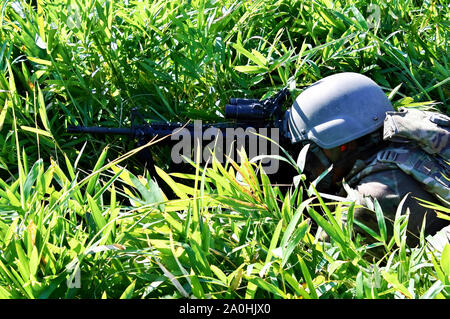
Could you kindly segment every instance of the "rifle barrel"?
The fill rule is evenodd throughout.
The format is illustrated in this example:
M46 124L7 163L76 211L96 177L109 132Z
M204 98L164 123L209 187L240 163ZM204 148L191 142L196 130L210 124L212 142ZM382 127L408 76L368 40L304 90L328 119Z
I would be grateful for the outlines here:
M245 129L249 127L257 128L261 127L256 121L251 123L250 119L247 123L238 122L228 123L217 123L212 125L204 124L196 128L194 124L170 123L156 123L148 125L129 128L115 128L96 126L89 127L81 126L67 126L67 133L85 134L120 135L126 135L136 137L152 137L157 135L161 137L175 133L183 128L188 130L191 134L195 135L195 128L199 129L200 133L209 128L215 128L221 132L223 136L226 136L226 128L232 128L241 127Z
M84 133L101 134L105 134L124 135L134 135L134 130L129 128L119 128L97 127L93 127L73 126L68 126L67 128L67 132L70 133Z

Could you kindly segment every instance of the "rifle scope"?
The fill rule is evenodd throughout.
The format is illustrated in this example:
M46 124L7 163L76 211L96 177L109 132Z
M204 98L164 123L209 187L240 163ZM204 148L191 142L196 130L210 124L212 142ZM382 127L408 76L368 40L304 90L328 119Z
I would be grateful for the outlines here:
M261 104L259 100L255 99L234 98L230 99L230 104L225 105L225 117L232 119L257 120L262 120L266 119L267 115L262 104Z

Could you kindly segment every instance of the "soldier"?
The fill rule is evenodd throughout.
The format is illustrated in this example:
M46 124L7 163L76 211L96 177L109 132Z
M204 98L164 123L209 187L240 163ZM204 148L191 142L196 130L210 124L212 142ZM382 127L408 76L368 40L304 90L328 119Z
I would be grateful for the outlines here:
M450 176L448 162L437 160L418 145L406 139L383 140L383 126L386 135L391 127L383 125L397 115L388 99L379 86L364 75L353 73L340 73L326 78L312 85L300 94L286 116L289 137L293 143L311 143L310 151L307 158L305 169L310 178L315 178L332 164L334 169L316 185L320 191L338 193L366 207L355 208L355 219L372 229L379 230L375 212L367 208L374 199L378 200L387 221L394 221L397 208L402 200L406 196L402 209L403 214L409 207L410 213L408 228L408 244L413 245L417 244L423 221L425 220L425 235L432 235L449 224L446 220L437 217L434 211L421 206L419 199L435 203L439 200L447 207L450 200L449 180L442 175ZM439 152L449 153L448 128L432 143ZM450 118L443 115L437 116L442 127L450 126ZM424 118L414 118L412 123L423 124ZM392 235L392 223L387 222L388 235ZM426 112L418 111L422 117L431 115ZM365 233L358 227L354 227L356 232ZM412 111L409 117L420 116Z

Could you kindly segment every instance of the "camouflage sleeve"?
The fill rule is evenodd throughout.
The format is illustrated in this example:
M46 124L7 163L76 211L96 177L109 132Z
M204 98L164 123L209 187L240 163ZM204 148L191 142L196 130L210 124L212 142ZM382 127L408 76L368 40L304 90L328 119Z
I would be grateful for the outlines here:
M450 226L447 226L441 230L436 233L435 235L431 236L431 235L427 237L428 241L435 250L442 252L445 246L450 243Z
M435 212L420 205L416 198L418 198L433 202L437 201L431 194L427 193L415 179L398 169L391 169L374 173L363 178L355 188L357 195L359 195L359 201L362 205L366 204L364 198L376 198L380 205L383 211L388 229L388 236L392 236L392 227L396 212L399 205L404 196L408 194L407 198L402 208L402 213L405 213L408 207L410 211L408 227L408 244L415 245L418 241L424 217L426 219L425 230L425 235L432 235L447 225L448 221L441 219L436 216ZM378 225L375 213L373 210L362 207L355 210L355 219L359 221L374 230L378 230ZM363 232L357 226L354 231Z

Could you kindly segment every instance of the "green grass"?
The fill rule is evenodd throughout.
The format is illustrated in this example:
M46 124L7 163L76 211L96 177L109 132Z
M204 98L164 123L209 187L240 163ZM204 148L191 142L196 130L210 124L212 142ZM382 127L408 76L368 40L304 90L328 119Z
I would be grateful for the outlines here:
M406 245L406 215L396 217L393 238L385 237L385 221L379 217L379 229L371 230L374 243L368 245L361 237L352 237L354 203L325 204L305 179L288 192L271 185L268 177L256 171L250 162L200 165L193 163L192 174L170 171L166 149L155 146L159 174L176 198L171 198L132 159L137 150L130 151L130 140L114 137L98 140L90 136L72 136L65 133L66 124L130 126L130 110L137 106L150 118L183 121L191 118L218 121L230 96L264 97L295 81L298 93L305 86L325 76L346 70L366 74L381 85L395 106L431 107L448 114L449 9L445 1L326 1L109 1L97 0L39 1L4 1L0 6L0 207L0 298L160 298L164 297L231 298L449 298L450 246L435 250L422 236L419 247ZM380 24L368 17L374 13L369 4L380 7ZM234 177L239 170L247 185L238 184ZM320 241L321 230L329 234L330 243ZM286 158L301 173L300 161ZM348 224L342 224L342 216L347 216ZM427 203L442 213L442 208Z

